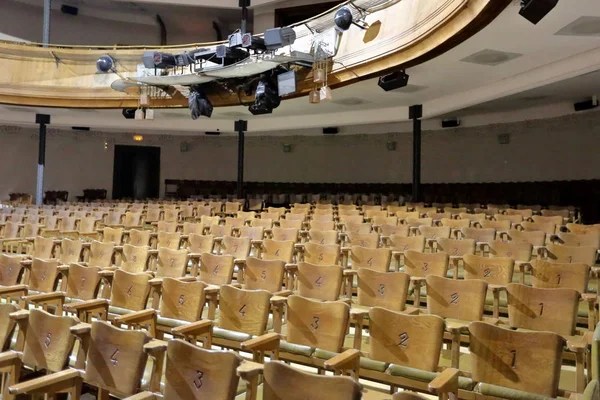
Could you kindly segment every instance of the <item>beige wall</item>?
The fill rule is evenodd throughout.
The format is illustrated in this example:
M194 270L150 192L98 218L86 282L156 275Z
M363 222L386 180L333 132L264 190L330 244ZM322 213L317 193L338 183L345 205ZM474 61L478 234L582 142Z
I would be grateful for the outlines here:
M424 131L422 143L422 182L427 183L567 180L600 178L600 157L596 154L600 144L600 112L590 112L543 120L468 128L431 131ZM329 182L411 182L412 142L410 133L347 135L342 131L338 136L272 136L250 137L246 138L245 177L246 181ZM58 131L50 129L47 142L46 190L68 190L71 196L81 195L83 188L112 188L114 144L134 144L130 134L108 134L89 132ZM161 146L161 195L164 190L164 179L235 180L237 168L237 142L235 137L163 137L146 135L142 145ZM6 198L9 192L34 192L37 157L37 134L35 129L0 127L0 199ZM497 134L511 133L511 142L507 145L498 145ZM386 142L397 141L397 151L387 151ZM180 152L181 141L189 142L190 151ZM292 153L283 153L282 144L292 144ZM105 140L109 143L108 150L103 149Z

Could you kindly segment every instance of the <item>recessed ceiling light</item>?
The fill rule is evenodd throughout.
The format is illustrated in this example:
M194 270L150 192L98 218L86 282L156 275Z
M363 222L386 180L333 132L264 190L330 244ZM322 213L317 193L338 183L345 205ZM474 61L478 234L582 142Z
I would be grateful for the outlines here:
M600 36L600 17L590 16L582 16L564 27L554 34L556 35L575 36Z
M522 56L524 54L516 53L506 52L489 49L485 49L462 59L459 61L482 65L495 66L513 60Z
M359 98L343 98L332 101L332 103L348 106L358 105L366 103L367 101L363 99Z

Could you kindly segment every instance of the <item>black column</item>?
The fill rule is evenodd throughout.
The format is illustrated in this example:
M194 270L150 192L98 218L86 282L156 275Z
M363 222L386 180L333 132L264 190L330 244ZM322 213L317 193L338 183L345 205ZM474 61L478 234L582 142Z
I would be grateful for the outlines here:
M244 136L247 129L247 121L243 120L235 121L235 129L238 133L238 163L237 186L237 198L240 199L244 197L243 188L244 162Z
M44 173L45 160L46 138L46 125L50 123L50 116L43 114L36 114L36 123L39 124L39 136L38 159L37 179L36 190L36 204L41 206L43 199Z
M420 187L421 183L421 127L422 105L414 105L409 107L409 118L413 120L413 171L412 194L412 201L416 202L420 201L421 195L421 191Z

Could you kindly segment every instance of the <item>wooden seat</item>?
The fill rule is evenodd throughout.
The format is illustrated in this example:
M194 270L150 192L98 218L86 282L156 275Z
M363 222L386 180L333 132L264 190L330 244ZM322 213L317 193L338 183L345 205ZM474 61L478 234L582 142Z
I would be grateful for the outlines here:
M495 229L497 232L497 234L510 230L512 225L511 221L507 220L503 220L499 221L495 220L485 220L480 223L481 227L484 229Z
M237 265L243 264L246 260L246 259L250 254L252 242L250 237L242 237L224 236L220 246L218 254L225 255L231 255L234 259L234 264Z
M234 257L230 255L215 255L208 253L202 253L199 260L198 273L198 279L207 284L219 286L226 284L230 284L233 278L234 264ZM192 276L196 276L194 270Z
M327 301L332 301L337 300L340 296L343 279L343 270L341 266L337 265L318 265L305 262L300 262L294 276L294 281L299 295L303 297Z
M184 235L188 235L193 233L196 234L200 235L204 233L204 225L198 222L184 222L182 226L182 234Z
M580 246L587 247L600 248L600 234L596 233L586 234L577 234L562 232L558 232L552 239L554 243L560 244L568 246Z
M135 246L127 244L122 247L122 257L121 262L119 266L122 270L129 272L134 273L144 272L149 269L150 253L150 248L147 246Z
M453 268L453 275L454 279L459 279L459 264L463 261L463 257L468 254L475 254L475 240L471 239L464 239L460 240L447 238L441 238L437 240L437 251L441 251L448 254Z
M83 350L86 354L85 371L73 369L67 370L38 378L20 384L12 385L9 389L11 394L36 393L47 393L53 395L58 392L66 392L70 394L72 400L80 400L83 383L98 387L98 399L109 399L109 393L116 396L123 397L130 396L138 392L146 364L149 355L154 356L159 352L164 352L167 343L160 341L152 341L148 335L141 331L127 331L112 326L102 321L96 321L91 324L80 324L71 328L72 332L79 337L82 342L86 344ZM155 371L152 375L150 385L153 390L159 390L160 371L163 367L162 357L156 357Z
M338 265L339 263L341 253L340 246L336 244L323 245L309 242L295 247L300 250L299 255L300 261L304 261L310 263L320 265Z
M283 225L279 225L282 227L276 227L272 229L272 239L279 241L292 241L297 242L299 239L299 232L300 228L294 227L283 227ZM301 226L301 223L296 225ZM298 220L293 222L299 222ZM280 221L283 222L284 220Z
M600 224L591 225L587 225L572 223L567 223L566 228L569 233L580 234L600 234Z
M450 335L452 340L451 351L451 365L455 368L459 367L461 335L465 333L469 323L473 321L479 321L483 320L486 293L488 286L486 282L478 279L466 280L456 280L434 275L428 275L426 278L427 298L427 313L441 317L446 319L446 330Z
M404 251L404 263L403 270L410 275L414 288L414 306L420 308L421 288L425 282L425 278L429 275L435 275L443 277L447 276L449 260L448 254L443 252L431 253L423 253L411 250Z
M422 236L415 236L409 237L401 235L393 234L388 239L389 246L392 251L392 255L396 260L396 271L398 271L400 267L404 265L403 257L406 251L411 250L419 252L424 252L425 246L425 238Z
M239 229L239 237L245 237L250 238L251 242L259 242L263 240L265 236L265 229L261 226L244 226Z
M495 221L506 221L510 222L511 226L521 224L524 220L522 215L519 214L515 215L499 214L495 214L493 217Z
M182 241L180 232L173 232L159 231L156 235L156 241L154 245L155 249L166 248L174 250L179 250Z
M346 240L344 246L348 247L357 245L358 246L373 248L379 247L380 239L380 235L375 232L364 234L357 233L353 232L346 232L345 234Z
M514 270L514 259L507 257L497 257L491 258L474 255L465 255L463 258L464 262L465 280L476 279L485 281L488 285L488 289L492 290L493 300L492 310L494 318L498 318L500 310L500 292L506 290L506 285L512 282Z
M551 243L546 246L544 253L543 254L544 258L557 262L570 263L583 263L593 267L595 265L597 254L597 248L593 247L579 246L569 246Z
M557 230L557 225L553 223L537 223L525 221L519 225L526 231L541 231L545 233L548 237L555 234Z
M78 319L71 317L55 316L39 309L33 309L29 311L21 310L10 313L10 317L19 327L19 336L16 351L9 351L2 353L2 372L6 373L2 388L2 399L15 399L14 395L9 392L9 386L20 382L23 371L22 366L36 370L44 370L48 373L61 371L67 367L68 358L73 349L75 338L70 332L70 328L78 323ZM25 384L30 381L20 383Z
M308 242L323 245L334 245L339 243L339 235L338 231L334 230L319 230L315 228L311 228L308 232Z
M375 230L382 235L381 238L384 243L389 245L389 238L393 235L408 237L409 235L409 225L384 225L379 226L379 230Z
M250 226L253 227L261 227L265 229L271 229L273 226L273 219L269 218L262 218L258 219L258 218L250 221Z
M459 216L460 219L468 219L471 221L471 225L474 225L474 223L480 223L485 220L486 220L486 214L482 212L483 213L476 213L472 214L466 213L460 213Z
M56 257L61 265L69 265L72 263L78 263L82 261L83 253L83 242L80 240L73 240L65 238L60 241L55 250L57 251Z
M156 232L167 232L172 233L177 232L179 225L178 221L170 221L162 220L157 222L155 226L156 228Z
M102 229L102 243L110 243L114 245L121 245L123 242L123 228L114 228L106 227Z
M432 226L422 225L417 228L416 234L419 235L424 236L426 240L426 247L428 247L430 251L433 251L438 239L443 238L450 238L451 231L450 227L444 226Z
M485 229L475 228L463 228L459 231L461 237L465 239L472 239L476 241L476 249L483 255L488 248L490 242L496 239L496 230L492 228Z

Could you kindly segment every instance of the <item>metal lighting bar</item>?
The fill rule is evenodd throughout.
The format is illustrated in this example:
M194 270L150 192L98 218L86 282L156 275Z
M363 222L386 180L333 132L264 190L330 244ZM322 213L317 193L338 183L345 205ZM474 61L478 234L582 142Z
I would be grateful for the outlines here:
M420 201L421 193L421 127L422 105L414 105L409 107L409 118L413 120L413 170L412 193L412 201L416 202Z

